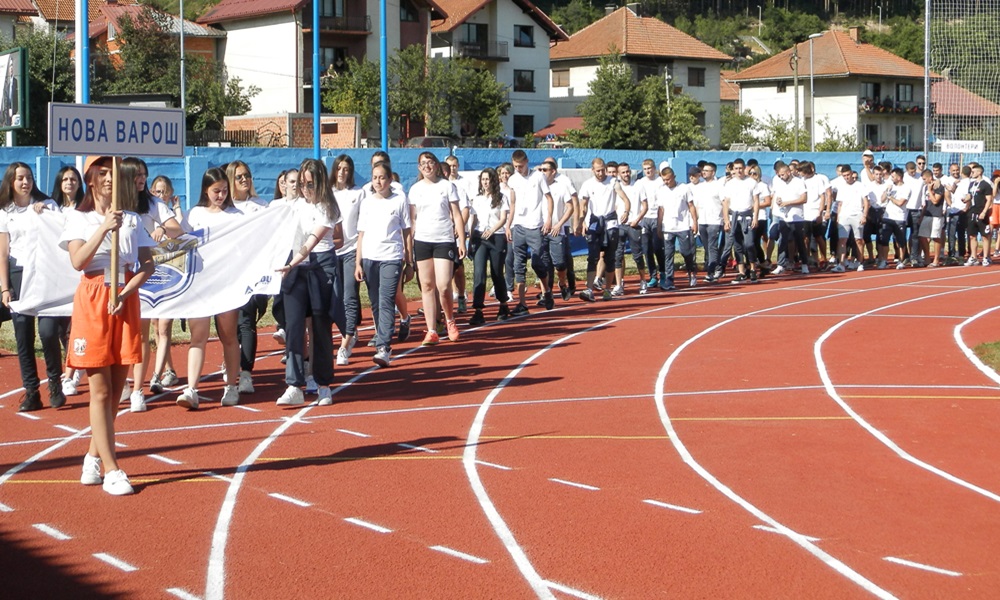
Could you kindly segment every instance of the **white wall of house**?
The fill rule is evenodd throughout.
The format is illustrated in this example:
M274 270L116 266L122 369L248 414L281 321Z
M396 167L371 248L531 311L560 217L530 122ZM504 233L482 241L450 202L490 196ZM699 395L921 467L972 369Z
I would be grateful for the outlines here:
M553 87L552 82L552 71L567 69L565 65L556 64L549 71L550 119L578 116L577 107L589 94L589 83L596 78L597 68L596 64L585 65L569 67L569 87Z
M817 144L827 138L824 124L828 125L834 135L841 135L852 132L857 133L858 121L858 88L857 81L852 78L820 79L815 80L816 89L815 94L815 119L812 118L812 113L808 105L809 91L807 78L805 94L807 101L807 106L803 113L806 117L804 121L807 127L811 127Z
M380 33L379 0L366 0L367 14L369 16L372 30L366 41L366 58L377 63L380 59ZM386 16L387 14L386 28L387 50L391 56L400 46L400 4L398 0L387 0ZM311 5L307 4L305 10L311 10Z
M246 88L252 85L260 87L260 93L251 100L251 113L279 113L300 111L302 100L302 70L299 26L293 12L283 12L255 18L224 23L227 34L223 59L230 77L239 77Z
M14 40L15 24L18 18L18 17L14 15L4 14L0 16L0 37L6 40Z
M503 118L504 128L507 133L513 135L514 131L514 117L519 115L525 118L532 117L532 131L538 131L550 122L550 105L549 101L550 75L549 37L544 29L510 0L499 0L491 5L496 7L497 41L508 41L509 62L497 64L497 80L511 87L509 96L511 107L507 115ZM533 72L534 92L519 92L514 90L515 78L515 70L526 70ZM532 27L534 47L518 46L515 39L515 26Z
M720 64L711 62L675 60L672 75L672 83L675 87L680 87L682 92L701 103L705 111L705 128L704 133L712 146L718 146L720 138L721 121L720 112L721 105L720 98ZM704 86L691 85L691 69L704 69Z

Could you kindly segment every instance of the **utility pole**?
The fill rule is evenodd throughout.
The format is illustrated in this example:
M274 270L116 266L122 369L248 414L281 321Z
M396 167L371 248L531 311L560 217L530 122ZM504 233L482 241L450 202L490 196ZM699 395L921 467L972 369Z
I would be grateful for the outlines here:
M798 44L795 44L792 55L790 59L790 66L793 71L794 103L794 143L793 150L798 153L799 147L799 93L798 62L799 58L798 51Z

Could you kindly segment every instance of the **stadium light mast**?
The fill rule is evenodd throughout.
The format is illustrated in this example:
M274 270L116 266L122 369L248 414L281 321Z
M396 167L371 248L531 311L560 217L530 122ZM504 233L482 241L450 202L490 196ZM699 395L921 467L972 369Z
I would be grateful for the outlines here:
M815 152L815 99L814 76L813 44L813 40L824 35L821 33L814 33L809 36L809 44L810 82L810 126L809 130L810 136L810 152Z

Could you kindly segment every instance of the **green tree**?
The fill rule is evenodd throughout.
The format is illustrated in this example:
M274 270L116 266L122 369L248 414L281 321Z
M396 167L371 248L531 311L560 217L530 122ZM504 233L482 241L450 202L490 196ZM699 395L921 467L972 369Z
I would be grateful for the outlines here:
M749 110L740 113L733 105L723 105L720 110L720 148L727 148L731 145L740 143L751 145L758 143L754 131L756 121Z
M923 65L924 59L924 27L923 22L905 17L894 17L886 22L889 30L882 32L866 29L861 30L861 40L884 49L918 65Z
M702 105L691 97L684 94L675 94L672 89L668 92L663 80L658 77L648 76L641 81L638 88L642 102L641 113L645 137L639 147L648 150L696 150L709 148L709 142L698 122L698 116L705 111Z
M554 8L550 13L552 20L559 25L567 34L571 35L600 19L603 15L602 11L586 0L570 0L570 2L564 6Z
M590 82L588 97L580 105L578 109L583 118L584 128L588 137L584 143L594 148L613 149L643 148L646 133L643 129L642 109L643 99L633 81L633 74L631 68L623 62L616 48L611 48L612 52L600 59L595 78Z
M775 151L804 151L810 147L809 132L800 124L798 128L798 144L796 149L795 138L795 127L792 119L785 119L768 114L766 119L757 121L756 129L759 133L760 142Z
M425 117L427 105L427 58L423 47L419 45L411 45L395 53L390 56L388 70L390 81L388 96L390 119L395 122L401 122L404 117L421 120ZM394 85L393 82L405 81L406 85Z
M738 15L722 18L715 15L702 16L697 14L693 23L694 36L701 41L731 56L744 56L750 53L739 38L747 32L750 22L748 18L742 15Z
M74 69L70 56L72 45L64 36L39 29L18 27L14 40L0 39L0 52L23 46L27 51L28 96L27 103L29 125L17 133L17 144L22 145L46 145L48 137L47 105L49 101L60 102L73 102L75 92Z
M772 51L776 53L791 47L796 43L808 39L809 35L829 29L829 24L816 15L799 12L795 12L775 6L768 6L763 13L763 19L765 26L762 34L764 42L770 46Z
M821 152L843 152L858 151L862 150L862 144L858 139L857 131L853 128L844 133L831 125L828 118L824 118L817 122L823 128L823 140L815 144L815 150Z
M375 120L381 113L381 88L379 66L378 62L365 60L359 61L352 57L348 57L344 72L332 72L323 78L322 103L324 110L337 114L359 114L361 131L366 133L372 128Z
M452 97L454 112L468 133L474 136L484 138L499 138L505 133L501 118L510 110L510 103L507 99L507 89L489 71L479 68L471 61L464 59L450 61L456 72L455 80L458 85Z

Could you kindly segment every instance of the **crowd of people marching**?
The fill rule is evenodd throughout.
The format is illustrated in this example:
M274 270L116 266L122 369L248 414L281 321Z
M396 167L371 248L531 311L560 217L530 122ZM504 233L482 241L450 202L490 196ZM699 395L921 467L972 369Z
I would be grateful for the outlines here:
M270 304L284 352L286 389L276 401L281 406L302 405L306 394L316 394L319 405L331 405L334 365L348 365L359 337L361 284L367 287L375 329L373 361L382 368L391 366L393 343L407 341L413 327L402 284L418 278L426 346L459 339L458 315L467 313L466 257L473 267L471 327L486 323L488 283L499 321L528 314L534 306L553 309L556 297L593 302L625 295L624 263L629 252L638 272L638 294L730 281L736 285L786 273L942 266L947 264L990 265L1000 213L997 191L1000 171L987 180L979 163L928 166L922 155L900 167L876 160L865 150L858 170L844 163L831 181L809 161L776 162L769 174L754 160L734 160L720 173L712 161L679 169L648 159L635 166L593 158L590 177L577 188L552 158L532 168L524 151L516 150L510 162L482 170L475 179L461 177L457 157L420 153L417 182L405 191L385 152L374 152L363 181L349 155L336 156L330 169L312 158L278 176L273 200L259 198L250 167L239 160L205 171L197 204L184 214L169 178L158 176L149 184L147 163L134 157L119 161L119 211L112 210L112 157L90 157L82 174L73 167L61 168L48 195L40 191L28 164L11 163L0 182L0 321L12 320L25 395L19 411L42 409L34 350L37 326L45 361L50 406L58 408L76 393L82 371L88 374L93 435L80 481L119 495L133 492L126 475L119 469L114 450L114 418L122 401L134 412L146 411L145 386L153 395L180 384L171 354L172 321L142 319L137 292L154 270L152 247L198 229L218 227L273 206L288 206L296 226L294 249L281 270L281 294L254 297L244 306L213 317L224 355L224 406L239 404L240 394L252 393L258 322ZM60 245L82 276L74 297L72 317L34 317L9 311L10 303L22 294L21 275L33 235L29 212L62 211L66 217ZM199 391L211 318L191 318L185 382L175 404L193 411L203 399ZM117 294L110 293L111 232L118 231L122 267ZM587 240L586 278L578 283L570 250L573 236ZM528 262L542 290L529 298ZM700 266L695 258L698 245L704 249Z

